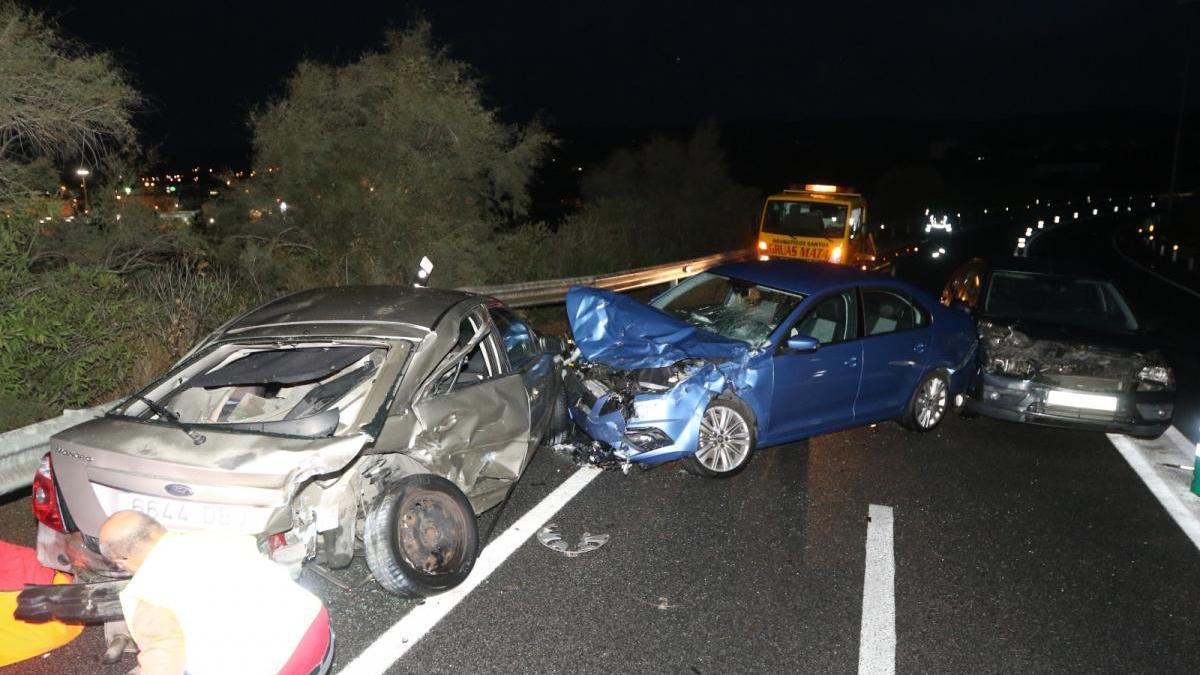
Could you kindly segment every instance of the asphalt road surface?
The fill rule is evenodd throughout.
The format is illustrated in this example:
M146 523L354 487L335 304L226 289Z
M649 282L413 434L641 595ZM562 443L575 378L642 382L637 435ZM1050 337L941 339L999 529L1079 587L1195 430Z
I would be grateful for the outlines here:
M389 672L855 672L859 666L868 512L871 504L890 507L894 517L895 662L898 672L1197 672L1200 668L1200 555L1102 435L953 417L932 434L913 434L890 422L761 451L745 472L724 482L695 478L670 465L648 471L604 472L552 517L570 541L586 530L612 536L604 547L569 559L531 539L390 668ZM328 603L339 642L337 665L343 668L417 604L396 600L378 589L360 563L336 574L352 591L306 574L303 581ZM570 460L545 449L537 455L500 518L498 534L577 470ZM6 669L14 673L126 672L134 658L105 669L96 662L103 641L99 629L88 629L76 642L48 656ZM0 507L0 537L28 543L33 530L26 497Z
M435 605L396 600L374 585L361 561L335 575L349 590L307 573L301 580L327 601L338 640L337 668L404 673L517 672L852 672L871 669L883 626L894 625L894 664L897 672L1200 672L1200 554L1103 435L951 416L932 434L915 434L889 422L759 451L745 472L723 482L689 476L673 464L646 471L601 473L549 518L572 543L585 531L612 536L600 549L570 559L528 538L438 623L379 640L394 623L409 615L422 617ZM536 455L503 511L484 515L482 532L494 528L493 541L579 471L570 459L545 448ZM132 655L111 668L99 665L101 630L91 627L74 643L45 657L9 667L5 673L123 673L135 664ZM12 498L0 507L0 538L31 545L34 531L28 498ZM1100 251L1118 223L1095 222L1086 241ZM1046 238L1047 251L1069 254L1084 240L1075 235L1069 242ZM406 651L397 661L354 661L400 646ZM1151 298L1165 292L1142 280ZM1176 307L1165 295L1159 306Z

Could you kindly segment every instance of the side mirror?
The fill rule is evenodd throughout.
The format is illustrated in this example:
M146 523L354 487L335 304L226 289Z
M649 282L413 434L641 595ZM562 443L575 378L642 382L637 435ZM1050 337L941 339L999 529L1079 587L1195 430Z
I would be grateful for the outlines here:
M799 335L789 338L786 342L786 346L789 351L800 353L810 353L819 349L821 344L819 340L810 336L804 335Z

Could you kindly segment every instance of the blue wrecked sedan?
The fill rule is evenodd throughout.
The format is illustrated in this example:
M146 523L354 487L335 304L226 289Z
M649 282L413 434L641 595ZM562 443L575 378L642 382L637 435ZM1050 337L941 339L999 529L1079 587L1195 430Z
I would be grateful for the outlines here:
M569 416L594 440L601 459L650 466L678 459L691 474L727 478L746 466L754 449L893 418L916 432L934 429L976 373L976 331L969 314L947 307L905 282L837 265L775 260L723 265L684 280L645 305L620 294L578 286L567 294L567 310L576 347L564 370Z

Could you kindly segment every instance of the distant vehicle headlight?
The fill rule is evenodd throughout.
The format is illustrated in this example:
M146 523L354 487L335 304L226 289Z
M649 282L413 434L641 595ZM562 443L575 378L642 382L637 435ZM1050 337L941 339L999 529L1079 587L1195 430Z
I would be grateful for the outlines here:
M1174 381L1173 372L1171 368L1167 366L1157 365L1159 366L1148 366L1141 369L1138 375L1137 391L1155 391L1170 390L1174 388Z

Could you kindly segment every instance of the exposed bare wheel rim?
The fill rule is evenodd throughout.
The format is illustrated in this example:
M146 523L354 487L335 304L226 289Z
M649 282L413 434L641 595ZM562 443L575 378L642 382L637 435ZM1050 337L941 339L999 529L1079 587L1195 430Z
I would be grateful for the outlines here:
M702 419L698 447L695 457L701 466L710 471L718 473L724 473L737 469L748 459L751 449L751 435L748 423L739 412L730 407L722 405L713 405L705 411Z
M939 376L931 376L923 383L915 401L913 418L918 426L923 429L930 429L938 424L944 415L947 407L948 399L948 393L945 380Z
M464 520L464 515L451 496L438 491L426 490L413 490L405 496L397 511L395 524L400 557L414 574L430 578L458 573L468 556L466 536L467 524Z

